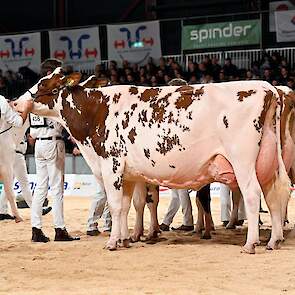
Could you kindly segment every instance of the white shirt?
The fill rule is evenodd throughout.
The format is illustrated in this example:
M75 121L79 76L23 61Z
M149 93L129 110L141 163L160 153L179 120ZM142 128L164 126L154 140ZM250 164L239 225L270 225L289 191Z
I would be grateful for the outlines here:
M0 95L0 110L1 114L0 119L0 126L1 128L7 123L15 127L22 127L23 123L23 120L19 113L12 109L11 107L5 98L5 97Z
M44 127L30 128L30 134L33 139L38 138L57 137L61 137L63 128L61 124L59 123L46 118L46 125L48 125Z

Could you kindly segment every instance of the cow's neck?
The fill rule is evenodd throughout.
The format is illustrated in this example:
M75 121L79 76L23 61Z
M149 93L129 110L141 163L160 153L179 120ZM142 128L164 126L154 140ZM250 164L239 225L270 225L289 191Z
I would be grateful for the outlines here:
M107 157L104 146L104 143L107 137L105 122L109 112L109 108L108 104L109 98L99 90L95 89L87 90L80 86L76 86L70 92L65 89L61 95L62 99L60 112L61 118L71 135L82 144L86 144L90 141L97 153L103 157Z

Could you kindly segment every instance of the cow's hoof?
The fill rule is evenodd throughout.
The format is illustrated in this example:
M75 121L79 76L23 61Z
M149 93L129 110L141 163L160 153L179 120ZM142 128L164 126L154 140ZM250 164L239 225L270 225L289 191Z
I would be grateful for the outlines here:
M211 234L209 233L204 233L204 236L203 234L202 239L208 240L211 239Z
M122 242L122 246L126 248L130 248L130 238L126 238L128 239L124 239Z
M285 241L283 240L275 240L277 241L272 242L274 241L269 241L266 247L266 250L277 250L281 248L281 242Z
M254 245L250 247L245 245L245 247L244 245L241 249L241 253L251 254L255 254L255 249Z
M236 229L236 225L232 224L228 224L226 227L226 229Z
M23 221L23 219L19 216L15 216L15 222L18 223Z
M134 234L132 235L131 235L129 239L131 243L135 243L140 241L140 236L141 238L142 234Z
M109 241L108 241L105 246L104 249L111 251L113 251L117 250L117 242Z
M153 240L158 239L158 236L159 232L155 230L156 231L151 232L146 236L145 241Z

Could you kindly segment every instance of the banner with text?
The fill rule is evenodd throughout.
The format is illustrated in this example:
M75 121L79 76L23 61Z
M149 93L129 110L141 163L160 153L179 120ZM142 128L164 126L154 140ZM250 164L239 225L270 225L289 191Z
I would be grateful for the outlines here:
M28 34L10 35L0 36L0 68L4 71L8 70L17 71L21 67L28 67L35 72L39 72L40 68L41 58L41 50L40 33L30 33Z
M95 177L91 175L66 174L64 184L64 195L67 196L87 197L91 197L95 194L99 192L101 188L97 183ZM212 183L210 186L210 193L211 197L219 197L220 193L220 183ZM36 181L37 179L36 174L29 174L28 176L30 188L33 194L36 186ZM16 196L21 195L22 191L21 187L19 182L15 178L13 190ZM166 187L160 187L160 197L171 197L171 190ZM190 194L191 197L195 197L195 191L191 191ZM49 186L49 197L51 194L51 190ZM0 196L2 187L0 183Z
M246 20L242 21L227 22L217 23L213 23L198 25L188 25L183 27L182 36L182 50L199 49L207 48L224 47L228 47L244 45L248 45L259 44L261 39L261 29L260 20Z
M100 45L99 34L98 27L90 27L92 28L87 28L71 30L65 30L51 31L49 32L50 46L50 53L52 57L62 60L64 63L64 65L71 65L77 70L90 69L94 69L95 65L101 62Z
M276 28L276 36L277 42L290 42L295 41L295 10L290 10L288 11L279 11L275 12Z
M108 47L108 60L114 60L118 62L122 62L124 60L134 63L142 65L147 63L149 57L152 57L156 63L162 54L160 38L159 21L153 21L147 22L128 24L114 25L107 25Z
M295 5L294 5L289 1L275 1L269 3L269 30L270 32L274 32L276 31L275 16L275 12L278 11L286 11L290 10L295 9Z

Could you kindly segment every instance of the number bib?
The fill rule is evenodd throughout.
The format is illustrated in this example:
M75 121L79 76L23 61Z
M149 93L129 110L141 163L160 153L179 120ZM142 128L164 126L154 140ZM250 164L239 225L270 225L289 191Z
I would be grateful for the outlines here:
M40 127L44 127L47 126L45 118L39 116L34 114L30 114L30 123L31 127L36 128Z

